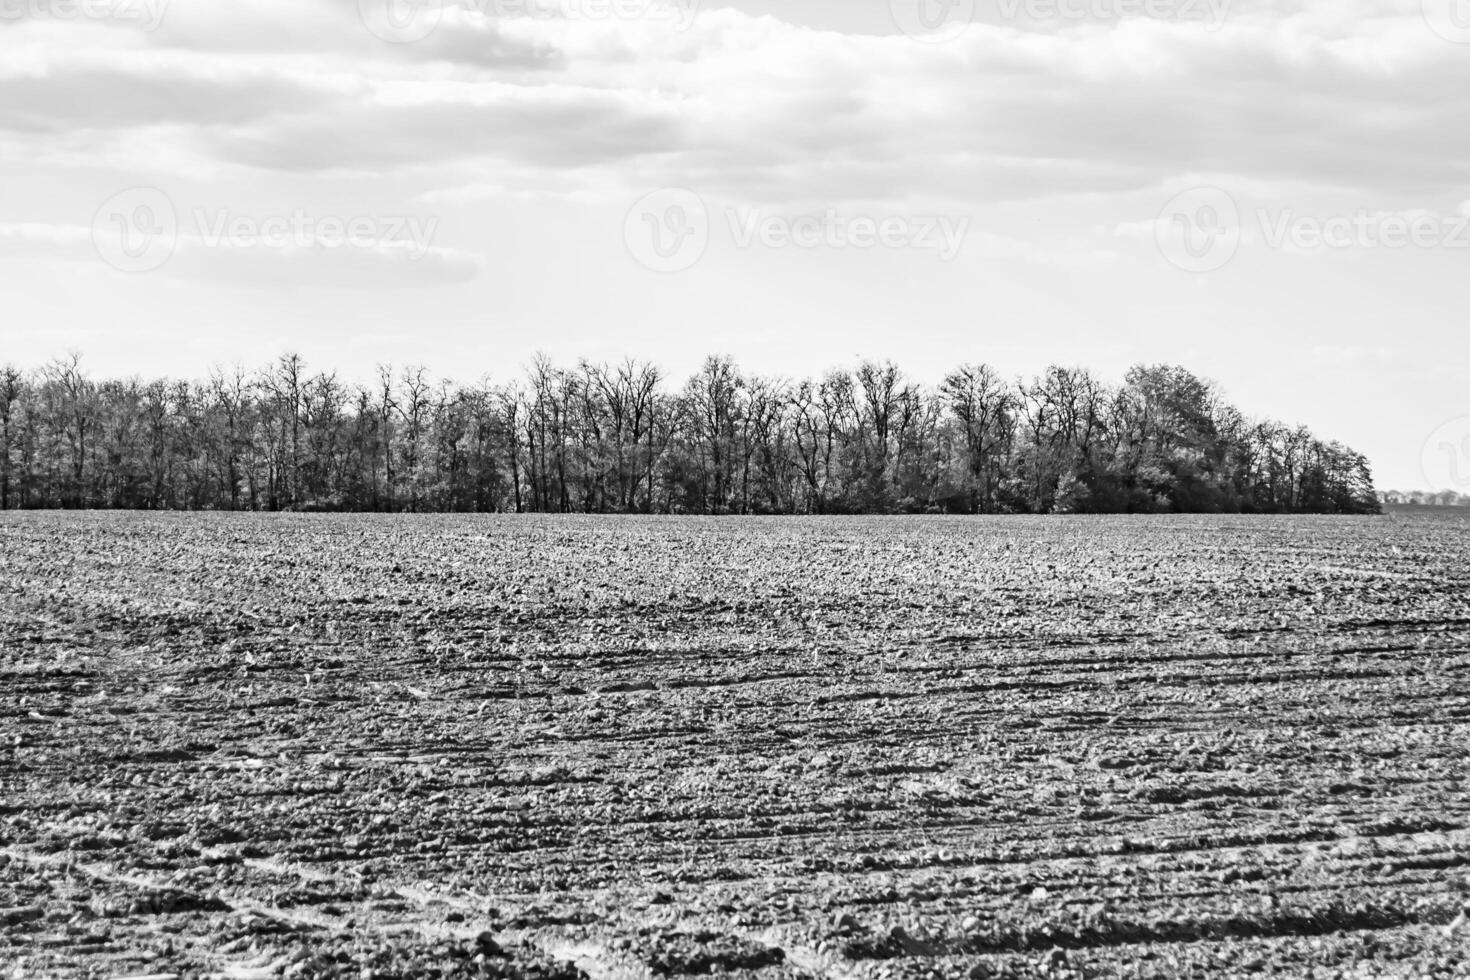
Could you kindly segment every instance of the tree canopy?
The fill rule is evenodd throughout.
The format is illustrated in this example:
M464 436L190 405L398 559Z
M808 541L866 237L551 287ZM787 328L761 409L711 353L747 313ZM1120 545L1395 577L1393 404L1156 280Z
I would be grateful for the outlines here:
M870 362L798 381L745 374L727 357L709 357L694 376L675 386L650 362L556 364L540 356L515 381L460 384L434 378L423 368L381 368L371 381L348 382L287 353L260 370L215 370L204 380L94 379L75 354L30 371L0 366L0 508L72 507L167 509L692 513L697 514L1249 512L1375 514L1380 507L1366 458L1338 442L1323 441L1304 428L1247 419L1211 382L1172 365L1137 365L1115 386L1080 368L1053 366L1036 378L1008 380L988 364L960 365L933 387L916 384L891 363Z

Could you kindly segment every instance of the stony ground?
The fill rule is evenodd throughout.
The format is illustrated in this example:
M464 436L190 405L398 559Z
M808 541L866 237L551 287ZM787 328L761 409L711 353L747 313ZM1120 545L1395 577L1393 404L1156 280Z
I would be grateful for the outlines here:
M773 980L798 977L1470 977L1470 560L1470 521L1454 517L761 520L10 514L0 527L0 977L641 977L715 973Z

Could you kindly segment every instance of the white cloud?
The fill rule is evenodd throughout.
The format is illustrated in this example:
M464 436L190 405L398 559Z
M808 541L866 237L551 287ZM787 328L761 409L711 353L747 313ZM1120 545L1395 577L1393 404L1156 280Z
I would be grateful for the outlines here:
M421 44L387 45L367 35L349 2L310 1L209 13L181 4L156 35L74 28L78 42L55 44L56 24L12 26L1 71L0 146L37 135L68 133L83 128L124 134L147 127L175 127L148 151L194 163L306 174L416 172L426 194L467 183L464 174L534 167L547 187L571 196L607 179L609 167L628 188L679 184L750 202L1000 201L1146 191L1189 171L1212 170L1242 181L1338 184L1382 195L1442 196L1470 186L1470 102L1448 96L1470 87L1470 58L1426 29L1416 10L1381 2L1350 18L1321 0L1296 11L1273 3L1241 4L1220 31L1148 19L1038 33L981 24L946 45L811 30L729 9L705 10L682 32L654 19L491 18L458 8ZM312 46L297 44L293 21L313 27ZM1271 90L1290 90L1291 99L1262 99Z
M30 249L56 248L61 249L72 248L90 243L90 229L74 226L51 225L40 223L10 223L0 225L0 248L6 248L13 254L21 254Z

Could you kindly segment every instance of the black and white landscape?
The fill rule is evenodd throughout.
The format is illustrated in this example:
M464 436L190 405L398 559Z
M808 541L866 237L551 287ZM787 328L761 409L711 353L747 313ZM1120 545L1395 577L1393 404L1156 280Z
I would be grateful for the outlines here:
M7 980L590 978L1454 978L1470 973L1470 450L1464 287L1470 248L1470 0L254 0L0 0L0 978Z

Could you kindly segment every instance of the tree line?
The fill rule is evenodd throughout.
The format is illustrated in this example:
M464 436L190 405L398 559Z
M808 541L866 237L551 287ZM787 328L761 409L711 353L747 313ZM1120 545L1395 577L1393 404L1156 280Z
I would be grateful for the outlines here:
M1438 507L1470 507L1470 495L1463 494L1450 490L1436 492L1391 490L1379 493L1379 500L1386 505L1412 505Z
M1107 384L1085 369L1053 366L1036 378L1008 380L987 364L960 365L935 386L916 384L891 363L870 362L800 381L746 374L729 357L709 357L692 377L675 385L651 362L557 364L538 356L518 380L458 385L419 368L380 367L370 383L344 381L335 371L310 371L300 356L288 353L261 370L216 369L204 380L93 378L75 353L30 371L0 366L0 508L65 508L734 514L1223 512L1376 514L1379 504L1366 457L1301 427L1249 419L1227 402L1216 385L1174 365L1135 366L1118 386Z

